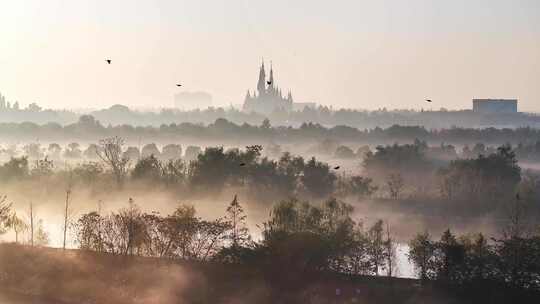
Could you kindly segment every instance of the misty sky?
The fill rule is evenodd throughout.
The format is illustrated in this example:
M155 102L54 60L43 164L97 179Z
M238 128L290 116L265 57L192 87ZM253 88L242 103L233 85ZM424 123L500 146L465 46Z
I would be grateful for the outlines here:
M174 84L180 81L184 86L181 90L210 92L216 105L241 104L248 88L255 88L261 57L273 61L278 85L292 91L296 101L312 101L336 107L374 108L430 108L422 101L428 97L435 101L432 107L469 108L472 98L519 98L520 110L540 112L540 0L357 0L353 1L281 0L268 1L212 0L6 0L0 2L0 91L10 100L19 100L22 105L34 102L53 108L95 108L120 103L136 107L173 106L173 94L180 90ZM105 65L105 58L112 58L113 65Z

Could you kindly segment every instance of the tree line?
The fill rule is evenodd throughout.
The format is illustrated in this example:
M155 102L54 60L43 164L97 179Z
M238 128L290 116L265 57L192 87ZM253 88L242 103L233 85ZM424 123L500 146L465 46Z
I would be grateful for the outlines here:
M157 126L141 126L126 124L105 126L98 120L90 115L82 115L77 122L64 125L56 123L38 124L30 122L12 123L0 123L0 135L7 139L27 139L32 140L38 137L45 140L69 139L90 140L117 135L129 139L149 138L163 140L193 138L209 140L228 140L232 141L245 140L259 140L281 142L302 142L329 139L337 141L362 142L412 141L416 139L439 142L466 143L473 144L479 142L501 144L506 142L515 143L527 143L540 141L540 133L538 129L525 126L513 129L507 128L475 128L455 127L443 129L429 129L416 125L407 124L399 125L394 124L384 127L373 127L361 129L349 125L339 124L329 127L306 120L300 123L298 127L284 126L272 126L270 119L264 119L257 123L235 123L223 118L218 118L206 124L185 122L161 124Z
M415 265L420 279L426 283L441 287L458 294L473 302L507 303L511 302L526 303L536 303L540 297L540 236L537 225L527 221L525 215L526 209L521 200L517 197L509 211L507 219L501 228L502 232L499 237L488 238L481 234L472 234L457 236L448 229L442 235L439 240L435 240L427 231L417 234L409 243L409 260Z

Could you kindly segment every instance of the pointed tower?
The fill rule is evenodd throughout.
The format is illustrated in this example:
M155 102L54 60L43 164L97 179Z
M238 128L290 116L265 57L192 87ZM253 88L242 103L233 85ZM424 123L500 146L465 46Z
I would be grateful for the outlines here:
M271 86L273 89L274 85L274 81L273 70L273 65L271 61L270 79L269 77L270 84L270 88Z
M287 98L288 101L292 103L293 101L293 99L291 91L289 90Z
M257 85L257 89L259 93L259 96L261 96L265 94L265 90L266 86L265 81L266 77L264 65L264 59L260 68L259 77Z

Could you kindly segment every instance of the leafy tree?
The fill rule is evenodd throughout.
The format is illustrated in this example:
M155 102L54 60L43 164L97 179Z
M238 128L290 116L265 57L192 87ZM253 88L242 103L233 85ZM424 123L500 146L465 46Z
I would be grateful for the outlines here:
M123 157L132 160L138 160L141 158L141 154L138 148L130 146L123 153Z
M414 264L419 273L420 279L425 280L435 277L434 261L435 257L435 251L436 247L432 240L428 232L426 232L418 234L409 242L409 247L410 247L408 256L409 260Z
M29 176L29 172L28 159L25 155L24 157L14 158L12 157L9 161L5 163L0 167L0 171L1 175L4 180L20 179Z
M155 143L152 143L144 145L141 151L141 155L143 158L146 157L153 155L156 157L160 157L161 153L157 147Z
M180 159L173 160L171 159L166 162L162 167L162 178L166 184L166 185L170 186L174 186L183 185L186 181L186 167L184 162Z
M315 197L325 197L329 195L333 192L334 188L334 183L337 178L335 174L330 171L329 165L318 161L313 157L304 165L303 176L302 174L301 178L302 183L307 192Z
M339 145L335 152L335 157L341 159L351 159L355 158L355 154L353 150L350 148L346 146L341 145L340 147Z
M182 147L178 144L168 144L163 147L161 155L161 159L166 160L176 160L181 159L182 155Z
M438 279L448 281L452 280L457 275L458 269L465 260L465 247L459 243L456 237L448 229L443 234L440 240L436 246L437 248L435 252L435 264Z
M371 152L371 150L368 145L363 145L365 146L362 146L357 149L356 156L357 158L364 159L369 152Z
M206 189L212 189L218 192L223 188L230 174L228 170L228 162L226 162L226 156L223 150L223 147L210 147L205 149L204 153L198 155L197 161L190 162L189 175L191 185L192 185ZM235 167L239 167L237 163Z
M417 140L414 144L410 144L400 145L396 144L387 146L378 146L375 152L368 152L365 156L363 163L367 176L374 179L378 183L386 183L389 176L401 176L403 180L407 180L413 186L422 187L426 187L426 181L430 181L434 172L433 165L425 156L427 145ZM415 183L415 181L423 181L420 183Z
M461 159L452 161L447 168L439 170L439 175L441 194L448 199L466 199L480 201L485 201L488 199L499 201L503 201L508 199L512 196L516 187L521 179L521 168L518 166L516 157L510 146L506 145L498 148L496 153L493 153L486 156L481 155L474 159Z
M101 147L95 144L91 144L84 150L83 155L88 159L96 159L100 156L98 154L101 149Z
M91 162L85 162L76 166L73 170L73 175L81 179L85 183L91 185L95 183L104 170L102 165L98 162L94 162L90 161Z
M349 178L346 178L344 182L342 191L343 191L345 195L351 195L357 197L359 200L370 196L377 191L378 187L373 184L373 180L370 178L357 175L354 175Z
M138 161L135 166L132 172L132 178L136 180L139 179L144 179L148 181L160 181L162 176L162 167L160 162L152 153L151 155L143 158Z
M72 158L76 159L81 157L82 156L82 152L80 148L80 144L74 142L69 144L68 144L67 148L64 153L64 156L67 158Z
M60 158L60 154L62 150L62 149L59 144L55 143L50 143L47 150L47 156L52 159L55 160L61 159Z

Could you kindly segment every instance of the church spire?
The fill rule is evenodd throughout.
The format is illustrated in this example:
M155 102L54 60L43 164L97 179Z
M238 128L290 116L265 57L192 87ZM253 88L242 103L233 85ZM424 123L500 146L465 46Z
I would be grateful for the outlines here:
M270 82L270 87L274 88L272 87L274 87L274 82L273 69L273 65L271 60L270 78L269 80Z
M257 85L257 90L259 91L259 95L263 95L265 92L265 81L266 77L264 64L264 60L263 60L260 68L259 77Z

